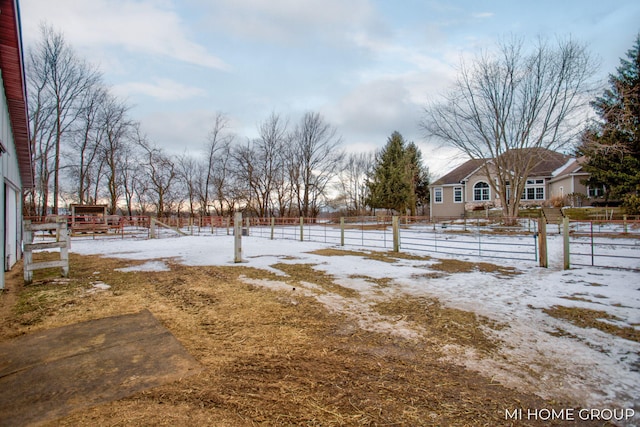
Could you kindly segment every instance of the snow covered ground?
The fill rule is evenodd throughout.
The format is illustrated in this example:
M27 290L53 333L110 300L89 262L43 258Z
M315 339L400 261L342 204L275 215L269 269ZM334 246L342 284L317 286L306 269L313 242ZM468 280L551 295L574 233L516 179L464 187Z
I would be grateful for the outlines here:
M410 338L419 338L421 333L402 320L392 321L378 316L368 308L370 304L385 297L400 297L404 295L436 297L447 306L475 312L509 326L500 330L486 329L504 342L498 354L489 357L475 353L472 349L451 345L447 347L448 360L478 371L506 385L537 393L544 398L573 402L586 408L634 409L636 416L630 425L640 424L640 344L593 329L582 328L543 313L542 309L556 306L579 307L606 312L619 320L607 320L619 326L640 329L640 272L589 267L562 270L562 241L560 236L549 236L549 269L544 269L529 261L497 260L458 255L456 259L487 262L517 268L523 274L507 275L479 272L439 274L429 268L445 255L415 252L421 256L432 255L434 259L416 260L400 259L393 264L355 255L329 257L308 253L318 249L337 246L330 243L299 242L292 240L272 240L255 236L242 238L244 265L285 274L271 266L277 263L295 263L314 264L316 269L334 276L338 284L360 291L359 300L347 299L335 294L315 296L331 310L338 310L352 316L363 328L397 334ZM165 259L188 265L233 265L233 237L225 235L208 236L169 237L155 240L72 240L72 252L147 261L137 268L142 271L166 269ZM366 278L392 278L393 285L382 289ZM257 284L278 289L284 287L282 282L252 280ZM362 248L346 246L343 249L366 251ZM308 291L315 285L308 284Z

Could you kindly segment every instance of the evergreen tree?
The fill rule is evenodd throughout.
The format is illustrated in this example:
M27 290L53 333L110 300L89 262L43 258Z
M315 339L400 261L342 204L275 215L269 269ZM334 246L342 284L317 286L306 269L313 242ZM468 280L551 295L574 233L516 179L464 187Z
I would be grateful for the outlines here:
M404 214L410 209L411 214L416 214L416 206L424 204L428 196L428 173L422 164L421 153L414 143L406 144L401 134L396 131L388 138L386 146L376 155L376 164L372 174L367 183L369 194L367 204L373 208L381 208L395 211Z
M418 147L411 141L407 146L405 152L405 166L407 170L408 177L411 188L410 194L411 198L409 207L412 216L416 215L418 207L422 207L429 204L429 192L428 188L429 182L429 176L428 169L422 165L422 154Z
M586 183L591 186L604 187L606 200L628 200L637 199L640 188L640 34L637 35L634 47L626 53L627 59L621 58L617 73L609 76L609 88L591 104L601 120L587 128L582 137L582 144L578 151L589 158L583 168L591 174Z

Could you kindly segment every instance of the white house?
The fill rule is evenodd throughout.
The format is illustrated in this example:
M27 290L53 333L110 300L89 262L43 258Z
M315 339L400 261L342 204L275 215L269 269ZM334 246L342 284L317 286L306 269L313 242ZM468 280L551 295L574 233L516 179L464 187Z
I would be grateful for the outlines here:
M30 144L26 90L19 8L17 0L0 0L0 171L3 181L0 187L0 219L1 223L0 236L3 243L0 247L0 254L3 260L6 272L22 257L21 243L22 239L22 199L23 189L33 187L34 178ZM0 278L0 289L4 288L4 273Z

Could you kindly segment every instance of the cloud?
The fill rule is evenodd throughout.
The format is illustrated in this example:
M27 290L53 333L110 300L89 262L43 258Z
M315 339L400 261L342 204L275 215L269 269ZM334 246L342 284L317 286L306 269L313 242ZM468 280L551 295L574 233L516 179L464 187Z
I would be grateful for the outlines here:
M115 85L113 88L114 92L120 96L127 97L133 94L140 94L155 98L162 100L182 100L206 95L206 91L198 87L188 86L170 79L161 78L157 78L150 82L132 82Z
M304 0L219 0L215 2L201 1L203 7L209 7L211 12L208 18L208 26L236 36L254 41L294 44L313 38L340 40L352 32L364 29L374 32L383 32L385 25L377 15L376 8L367 0Z
M492 12L477 12L472 14L472 17L478 19L483 19L490 18L494 16L494 13Z
M63 29L65 37L71 44L82 48L109 47L121 47L132 53L168 57L175 60L213 69L227 70L231 67L222 60L209 52L204 46L192 40L185 24L168 1L98 0L85 1L65 0L22 0L21 5L21 13L23 17L23 33L28 42L40 36L38 26L42 21L52 25L57 29Z
M205 145L207 135L210 130L214 113L203 109L197 110L187 110L176 112L154 112L142 117L141 121L143 124L142 128L152 142L158 146L163 148L169 155L179 155L186 151L195 154L201 153Z

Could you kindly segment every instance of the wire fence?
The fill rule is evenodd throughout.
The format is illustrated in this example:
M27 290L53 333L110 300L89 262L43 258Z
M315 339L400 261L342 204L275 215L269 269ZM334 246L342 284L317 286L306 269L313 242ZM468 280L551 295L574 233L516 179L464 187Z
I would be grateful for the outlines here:
M242 234L263 238L318 242L330 245L359 247L377 250L395 250L456 256L470 256L520 261L540 262L546 257L540 246L547 243L541 233L538 219L527 218L479 218L475 219L441 218L436 222L426 217L397 217L395 227L393 217L380 215L336 218L243 218ZM35 223L44 222L67 221L73 239L133 239L166 238L181 235L205 235L220 236L233 234L233 217L164 218L160 220L146 216L113 216L101 217L79 216L60 216L41 218L26 218ZM565 239L565 268L576 266L609 267L640 270L640 220L570 220ZM33 238L45 240L54 237L43 231ZM562 233L562 225L556 230Z
M526 218L508 220L504 219L448 220L436 223L430 221L425 217L398 217L398 249L406 251L436 253L465 256L473 256L537 262L538 258L538 226L536 221ZM318 242L337 245L389 250L394 250L394 233L392 216L342 218L337 220L324 220L297 218L251 219L246 223L250 230L246 234L271 239L285 239Z
M618 268L640 271L640 221L636 220L585 221L570 220L569 225L569 233L566 237L565 256L569 260L566 264L567 269L570 265Z
M406 250L430 252L451 255L472 256L523 261L538 262L538 226L537 221L526 218L507 220L503 219L498 221L480 220L464 220L446 221L435 223L413 223L401 228L401 247Z

